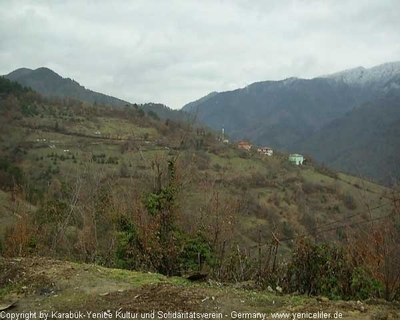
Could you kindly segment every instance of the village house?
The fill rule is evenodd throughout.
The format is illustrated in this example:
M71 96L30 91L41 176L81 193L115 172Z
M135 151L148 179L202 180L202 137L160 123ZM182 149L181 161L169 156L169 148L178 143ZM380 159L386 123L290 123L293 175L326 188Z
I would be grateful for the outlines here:
M273 154L273 149L269 147L260 147L262 148L258 148L258 153L270 156L274 155Z
M250 150L252 146L249 142L243 141L239 141L237 146L239 150L240 149L246 149L244 150L250 151Z
M289 161L295 163L297 165L302 165L304 160L304 157L302 155L298 154L290 154L288 158Z

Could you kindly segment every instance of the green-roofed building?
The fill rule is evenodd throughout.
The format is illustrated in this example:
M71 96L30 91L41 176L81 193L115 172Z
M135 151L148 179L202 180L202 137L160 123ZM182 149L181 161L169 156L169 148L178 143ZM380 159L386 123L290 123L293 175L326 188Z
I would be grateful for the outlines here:
M296 165L300 165L303 164L304 158L302 155L298 154L290 154L288 158L289 161L295 163Z

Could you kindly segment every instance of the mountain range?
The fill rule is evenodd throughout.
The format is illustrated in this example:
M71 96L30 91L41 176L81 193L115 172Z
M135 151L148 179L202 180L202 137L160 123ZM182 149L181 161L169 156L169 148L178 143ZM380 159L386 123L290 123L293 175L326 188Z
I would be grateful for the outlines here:
M29 87L47 97L56 97L63 98L68 96L86 103L110 105L114 106L123 107L133 105L130 102L111 96L96 92L86 88L70 78L64 78L49 68L41 67L34 70L27 68L19 68L4 76L6 78L19 83L24 86ZM146 103L139 106L146 112L153 111L162 119L166 119L187 121L189 115L185 112L178 110L174 110L160 103Z
M173 110L162 104L150 103L139 105L146 112L156 112L161 119L188 120L188 113L196 114L199 121L219 131L224 127L226 133L232 140L247 139L258 145L265 145L284 152L294 152L307 154L316 160L339 170L363 176L385 184L396 183L400 177L400 133L400 62L390 62L368 69L360 67L310 79L290 78L279 81L266 81L254 83L243 88L225 92L213 92L184 106L181 110ZM74 80L62 77L50 69L42 67L35 70L24 68L17 69L5 76L46 96L71 97L86 102L124 107L132 103L87 89Z
M390 62L368 69L359 67L311 79L290 78L280 81L265 81L252 84L244 88L226 92L214 93L192 103L185 105L182 109L192 113L196 112L199 120L217 130L224 127L227 134L233 139L247 139L259 145L266 145L282 151L308 153L315 159L338 169L371 178L383 183L394 183L399 177L399 164L400 136L397 128L400 123L400 62Z
M44 67L41 67L34 70L26 68L20 68L4 76L10 80L15 81L27 87L29 87L45 96L62 97L72 97L78 100L89 103L105 104L109 105L120 106L122 107L130 103L126 101L110 96L87 89L74 80L62 77L52 70Z

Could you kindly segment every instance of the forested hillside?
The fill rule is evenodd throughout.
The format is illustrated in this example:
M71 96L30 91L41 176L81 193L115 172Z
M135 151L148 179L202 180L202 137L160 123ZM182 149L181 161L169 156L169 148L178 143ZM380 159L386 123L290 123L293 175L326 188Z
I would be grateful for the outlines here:
M101 93L95 92L85 88L75 81L69 78L64 78L59 75L50 69L48 68L42 67L34 70L26 68L17 69L5 76L7 78L20 84L31 88L45 96L62 97L70 97L89 103L93 103L111 105L123 107L130 102L113 97L105 95Z
M248 139L262 145L267 145L282 151L308 153L316 159L334 167L339 170L366 177L385 184L396 182L398 169L397 164L400 160L396 147L400 141L395 129L385 128L395 124L398 118L391 119L390 124L385 121L374 121L374 116L387 117L381 114L385 108L393 110L400 105L400 62L394 62L367 69L361 67L310 80L291 78L281 81L268 81L255 83L241 89L210 95L194 103L184 106L183 110L198 114L199 120L217 130L224 126L226 133L235 139ZM384 152L372 152L386 145L381 143L383 139L389 143ZM357 119L368 118L368 126ZM398 116L387 110L389 116ZM347 129L340 127L346 123ZM385 138L380 136L383 130ZM367 155L366 149L370 150Z
M306 137L332 120L340 117L363 101L363 96L361 91L355 92L344 83L338 83L330 79L319 79L307 80L294 78L281 81L269 81L256 83L242 89L217 94L197 105L199 120L215 129L219 129L224 125L227 133L234 139L248 139L259 144L270 145L278 150L289 151L295 142ZM183 107L183 110L189 109L191 105Z
M329 261L343 261L332 267L343 276L338 283L351 283L354 279L384 281L381 266L398 257L385 255L375 237L388 236L386 244L395 248L397 217L396 190L392 190L312 164L297 166L288 162L286 155L278 153L271 157L236 149L235 145L224 145L211 131L190 122L165 121L147 115L136 106L123 108L91 105L70 99L55 102L0 77L1 147L0 179L2 214L1 254L8 257L38 255L96 263L104 266L157 272L168 275L180 275L202 272L219 281L234 281L255 280L261 288L270 285L283 287L286 293L297 291L347 298L356 296L358 289L350 286L338 287L332 283L335 291L326 289L326 276L331 270L320 269L317 285L307 280L309 269L298 269L304 262L324 266ZM370 287L362 282L366 295L379 295L380 285ZM358 260L359 254L372 254L377 248L371 244L379 245L371 261ZM315 250L323 250L327 255L312 263ZM387 287L389 299L396 295L395 287ZM362 275L353 273L359 268L366 271ZM373 234L369 229L371 221L375 221ZM337 242L344 249L339 249L332 244ZM299 282L294 279L303 278L305 282Z
M34 70L26 68L21 68L14 71L5 76L8 79L15 81L24 86L29 87L46 97L62 99L71 98L87 103L99 105L105 105L123 107L134 105L138 106L151 115L155 112L157 116L164 120L169 119L173 120L188 121L190 116L185 112L178 110L174 110L160 103L147 103L139 105L135 103L131 103L117 98L93 91L82 86L77 82L69 78L64 78L59 75L49 68L42 67Z
M298 144L299 151L312 153L319 162L328 164L338 170L356 173L360 176L365 176L379 182L394 185L400 181L400 163L399 159L400 141L400 94L387 94L385 97L369 102L350 112L344 117L334 121Z

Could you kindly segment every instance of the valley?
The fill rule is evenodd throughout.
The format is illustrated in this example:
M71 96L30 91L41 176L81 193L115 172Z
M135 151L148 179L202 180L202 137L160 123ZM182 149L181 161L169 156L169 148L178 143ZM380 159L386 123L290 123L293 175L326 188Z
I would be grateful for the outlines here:
M235 320L306 319L400 320L400 32L400 0L336 1L78 1L11 1L4 2L0 19L0 320L100 319L231 319Z
M262 145L268 145L281 151L307 153L316 160L340 171L367 178L386 185L395 185L399 179L397 163L400 157L396 151L399 147L399 140L395 130L398 126L400 105L400 62L391 62L367 69L361 67L311 79L290 78L279 81L266 81L254 83L242 88L230 91L211 94L195 102L186 105L181 109L197 114L200 121L216 130L224 126L226 133L235 139L247 139Z
M397 299L396 271L387 275L382 267L397 263L398 256L387 254L397 249L398 189L382 186L358 177L336 172L307 158L305 165L296 165L288 161L288 154L275 150L272 156L260 154L253 147L248 150L238 149L234 142L224 143L218 134L191 119L185 122L160 118L155 111L148 111L137 105L121 107L91 104L70 98L60 99L48 98L8 80L1 80L1 177L0 253L7 259L18 257L40 257L85 263L121 270L137 270L182 279L191 275L203 275L213 281L229 284L250 282L258 291L270 288L278 292L326 296L333 300L343 300L375 298ZM7 283L2 293L2 300L10 300L16 293L21 302L31 303L30 293L22 291L12 283ZM87 297L82 301L96 308L99 303L98 298ZM339 279L328 276L333 273L340 275ZM117 304L125 299L118 295ZM143 293L134 291L135 296Z

